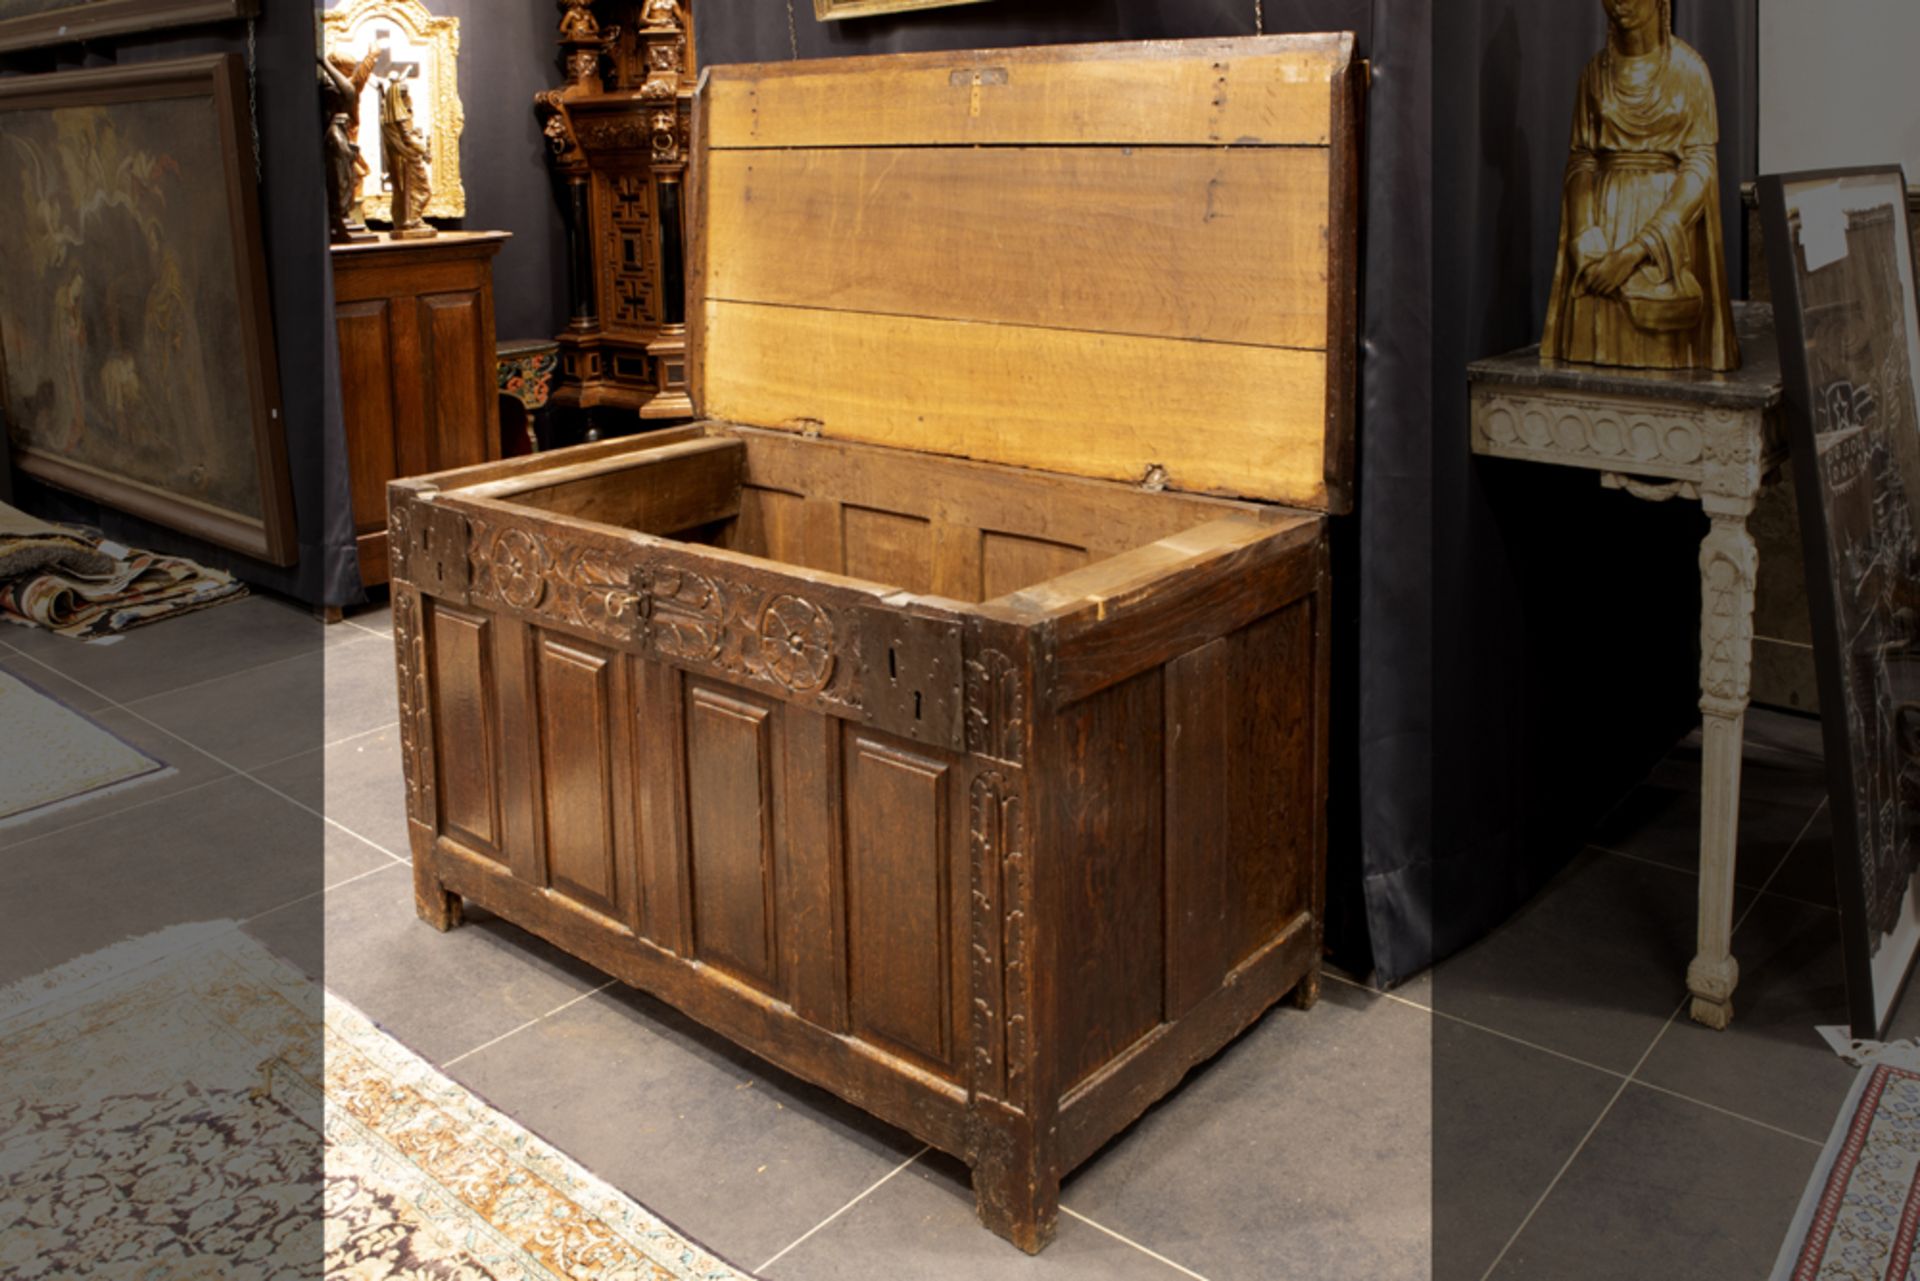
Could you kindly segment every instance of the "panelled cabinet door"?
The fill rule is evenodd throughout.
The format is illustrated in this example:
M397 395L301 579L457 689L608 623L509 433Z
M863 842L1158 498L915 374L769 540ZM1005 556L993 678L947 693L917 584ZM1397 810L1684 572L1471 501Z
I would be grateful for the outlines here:
M497 232L447 232L433 239L334 245L335 315L353 516L362 582L372 587L388 580L386 484L392 480L493 460L501 455L495 387L495 329L490 260L508 236Z

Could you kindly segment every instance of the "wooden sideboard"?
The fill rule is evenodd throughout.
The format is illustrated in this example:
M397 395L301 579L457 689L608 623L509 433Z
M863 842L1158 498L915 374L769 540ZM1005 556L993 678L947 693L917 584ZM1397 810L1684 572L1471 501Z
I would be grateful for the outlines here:
M333 245L335 312L354 524L362 582L369 588L389 581L386 486L390 480L497 459L500 455L491 263L510 232L447 232L430 239Z

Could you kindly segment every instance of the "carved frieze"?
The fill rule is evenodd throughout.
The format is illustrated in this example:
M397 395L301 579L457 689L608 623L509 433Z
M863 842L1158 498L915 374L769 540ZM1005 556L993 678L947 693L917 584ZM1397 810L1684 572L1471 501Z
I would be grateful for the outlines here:
M975 1093L997 1098L1025 1109L1030 1028L1031 970L1028 953L1030 905L1021 797L1004 774L987 771L974 779L970 799L970 818L973 940L971 945L973 1070L972 1086Z
M639 619L633 637L640 648L665 661L687 664L850 709L861 706L856 684L855 642L842 611L782 588L732 582L673 564L644 564L634 577Z
M406 789L406 809L410 820L429 826L435 824L434 759L424 632L420 616L420 598L414 590L397 582L392 589L393 626L398 674L399 731Z
M469 521L468 556L471 596L476 603L497 602L519 612L565 624L617 642L627 642L633 636L638 602L618 552L568 540L555 542L537 529L473 519Z
M1665 412L1625 397L1524 395L1501 392L1476 392L1471 425L1477 452L1586 465L1612 470L1698 478L1709 468L1770 465L1784 454L1784 445L1758 412L1717 409L1702 413Z
M966 706L966 745L970 753L1017 766L1022 763L1022 742L1024 734L1024 697L1018 668L1005 653L988 648L967 663Z

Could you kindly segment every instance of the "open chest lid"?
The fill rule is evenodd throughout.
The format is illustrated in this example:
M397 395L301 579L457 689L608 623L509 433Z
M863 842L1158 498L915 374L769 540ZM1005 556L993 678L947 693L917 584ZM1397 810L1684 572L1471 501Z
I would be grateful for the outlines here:
M710 67L702 76L694 113L689 294L692 397L710 419L1087 476L1341 512L1350 506L1358 199L1358 82L1351 34L1045 47Z

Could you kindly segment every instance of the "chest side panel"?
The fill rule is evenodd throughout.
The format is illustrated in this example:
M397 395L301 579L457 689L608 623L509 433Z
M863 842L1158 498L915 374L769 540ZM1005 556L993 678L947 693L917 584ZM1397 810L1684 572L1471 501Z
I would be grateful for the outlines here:
M698 98L693 309L696 395L702 414L727 421L1119 481L1161 476L1170 488L1341 510L1346 503L1351 408L1354 136L1351 37L1315 36L988 51L713 69Z

